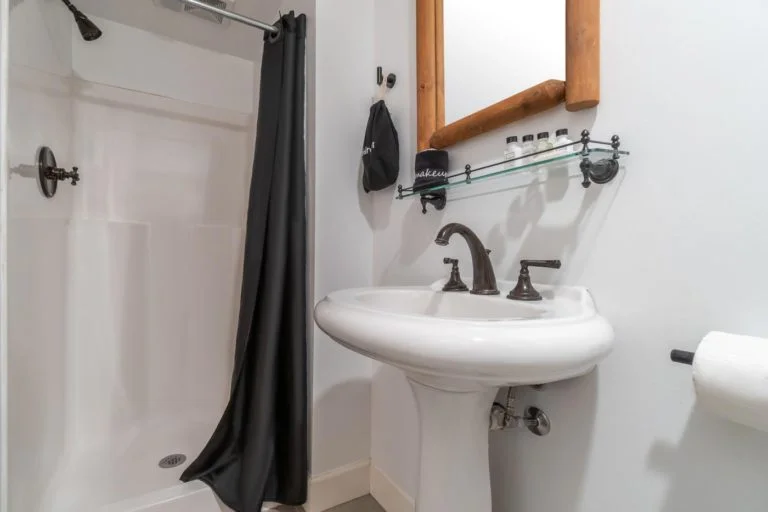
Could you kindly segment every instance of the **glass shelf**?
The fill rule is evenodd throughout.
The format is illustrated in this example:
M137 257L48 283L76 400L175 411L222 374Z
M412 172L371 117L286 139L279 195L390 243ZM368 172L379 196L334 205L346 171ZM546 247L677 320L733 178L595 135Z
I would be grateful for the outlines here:
M398 191L397 199L404 199L420 195L425 192L450 189L470 185L474 183L524 171L534 171L541 170L553 164L587 159L591 161L589 157L593 155L600 160L617 160L621 157L629 156L630 152L609 148L589 148L585 151L579 150L564 154L539 159L533 162L513 166L513 162L501 162L482 167L474 170L468 168L469 174L465 172L458 173L448 176L448 183L421 189L414 191L413 187L403 188ZM551 150L555 151L559 149L572 149L574 145L582 142L572 144ZM494 172L490 169L499 167L503 168Z

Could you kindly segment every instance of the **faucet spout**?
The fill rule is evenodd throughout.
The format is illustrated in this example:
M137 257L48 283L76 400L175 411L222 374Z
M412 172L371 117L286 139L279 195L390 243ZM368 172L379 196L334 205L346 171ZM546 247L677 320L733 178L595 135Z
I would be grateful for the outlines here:
M478 295L495 295L499 294L494 271L489 256L489 251L487 251L477 235L470 228L458 223L449 223L440 230L435 240L435 243L442 246L448 245L451 237L455 234L462 236L469 246L473 268L473 286L470 293Z

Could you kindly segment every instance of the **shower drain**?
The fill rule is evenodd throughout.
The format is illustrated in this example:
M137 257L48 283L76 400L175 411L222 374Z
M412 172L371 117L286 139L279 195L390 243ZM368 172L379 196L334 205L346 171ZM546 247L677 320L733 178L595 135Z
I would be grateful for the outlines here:
M177 467L185 462L187 457L183 454L172 454L162 458L158 463L159 467L165 469Z

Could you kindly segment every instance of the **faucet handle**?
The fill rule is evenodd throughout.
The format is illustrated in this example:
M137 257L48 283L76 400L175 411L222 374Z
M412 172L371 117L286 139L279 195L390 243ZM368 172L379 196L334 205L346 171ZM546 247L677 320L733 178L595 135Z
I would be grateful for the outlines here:
M461 279L459 269L459 260L457 259L445 257L442 263L452 265L450 277L441 291L447 292L468 291L468 287L466 285Z
M527 270L528 267L535 267L552 268L557 269L561 268L561 260L521 260L521 270Z
M539 267L560 269L561 265L561 260L521 260L521 268L517 284L513 290L508 294L507 298L512 300L533 301L537 301L542 300L542 296L533 286L530 279L530 273L527 267Z

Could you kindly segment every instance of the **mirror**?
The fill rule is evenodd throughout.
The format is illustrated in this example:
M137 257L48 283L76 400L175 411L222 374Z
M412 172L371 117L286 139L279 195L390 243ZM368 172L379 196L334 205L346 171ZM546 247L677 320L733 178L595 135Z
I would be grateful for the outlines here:
M597 106L600 94L600 0L417 0L417 146L419 150L431 148L442 149L555 107L564 102L568 111L576 111Z
M506 98L512 93L524 90L550 79L565 80L565 0L443 0L445 99L445 122L449 124Z

